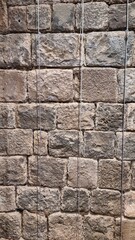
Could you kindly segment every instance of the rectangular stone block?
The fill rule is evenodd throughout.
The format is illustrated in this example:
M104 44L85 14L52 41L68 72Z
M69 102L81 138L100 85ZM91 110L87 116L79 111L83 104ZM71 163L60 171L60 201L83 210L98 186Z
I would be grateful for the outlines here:
M130 192L125 193L124 198L124 216L128 217L129 218L135 218L135 193L134 191L130 191Z
M31 43L30 34L9 34L7 35L0 35L1 54L0 57L0 68L9 68L25 67L30 66L31 62Z
M44 70L40 69L42 70L36 72L35 70L29 72L28 75L28 87L29 97L30 101L34 101L34 102L38 100L42 102L63 102L72 101L73 99L73 74L72 70L64 69L46 69Z
M55 110L53 106L41 104L24 104L22 105L18 105L17 120L17 126L20 128L29 129L27 128L34 129L51 130L55 129L56 122L55 124L56 118Z
M10 157L6 156L8 157L0 157L0 164L1 168L0 175L0 184L5 185L21 185L26 183L27 179L27 161L25 157L17 157L19 156Z
M103 33L94 32L87 34L86 47L86 65L89 66L104 66L108 67L112 66L115 67L119 67L124 66L125 56L125 32L122 32L118 31L116 32L101 32ZM133 32L129 32L128 39L128 41L127 62L130 67L134 61L132 59L134 55L134 34Z
M5 128L15 128L16 123L15 118L15 105L13 104L8 104L8 105L4 103L5 104L1 103L3 104L0 103L0 128L4 129Z
M25 5L34 4L34 0L7 0L7 4L10 5L14 6L15 5Z
M123 240L128 240L126 239L130 240L134 240L135 238L135 227L134 229L135 224L135 220L134 219L130 220L128 219L124 219L123 221L123 225L122 234Z
M48 136L46 132L42 131L34 131L34 154L41 155L47 155L48 151L47 144L48 146Z
M73 33L56 33L49 33L47 34L41 34L40 37L40 65L42 66L55 67L70 67L77 66L80 64L79 47L80 49L79 34ZM33 35L32 38L32 64L37 67L37 58L36 58L39 46L38 45L38 40L37 35Z
M127 130L134 131L135 129L135 104L133 103L129 103L131 104L127 104L127 120L126 118L127 122L126 120L127 126Z
M40 186L41 185L46 187L55 188L62 188L66 183L67 165L67 160L65 159L61 159L49 157L44 157L42 156L37 158L36 156L31 156L29 159L29 184L32 185L36 185Z
M114 142L115 136L113 132L94 132L96 131L91 132L89 131L84 133L84 156L87 157L95 159L104 158L113 158L114 156Z
M9 22L9 29L10 31L19 32L27 32L27 22L26 7L22 6L24 7L10 7L8 8Z
M12 186L9 187L5 186L0 186L0 212L5 212L12 211L16 209L15 198L15 188Z
M0 32L5 32L8 28L8 21L7 6L5 0L1 0L0 5Z
M79 158L69 158L68 165L68 186L73 187L77 187L89 189L93 189L97 187L97 161L91 159Z
M0 102L22 102L26 101L27 93L27 75L25 71L13 70L0 70Z
M0 130L0 156L6 155L7 153L7 131L5 130Z
M132 173L131 171L132 177L132 189L135 189L135 161L133 161L132 164L132 169L131 167Z

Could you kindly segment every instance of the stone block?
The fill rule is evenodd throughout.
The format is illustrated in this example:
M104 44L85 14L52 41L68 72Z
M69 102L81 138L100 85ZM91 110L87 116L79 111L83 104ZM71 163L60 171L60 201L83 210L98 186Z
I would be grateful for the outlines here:
M16 125L20 128L29 129L27 128L33 129L52 130L55 128L55 110L52 106L48 105L36 104L25 104L23 105L18 105L17 122L18 124Z
M124 216L128 217L129 218L135 218L135 193L134 191L130 191L130 192L125 193L124 198Z
M66 159L61 159L49 157L44 157L42 156L37 158L36 156L33 156L29 158L29 183L32 185L39 185L47 187L56 188L61 188L65 185L66 177L66 167L67 163Z
M132 169L131 167L132 173L132 189L135 189L135 162L133 160L132 165Z
M20 210L27 210L33 212L37 212L37 210L41 211L45 211L43 212L48 215L48 214L59 211L60 209L60 194L59 190L55 189L48 188L32 187L24 186L22 187L18 187L17 190L17 205Z
M65 187L62 191L62 211L67 212L78 212L78 209L81 212L88 212L90 207L89 202L89 192L85 189L75 189L67 187Z
M0 175L0 184L5 185L21 185L26 183L27 179L27 161L25 157L17 157L19 156L10 157L6 156L8 157L0 157L0 164L1 168Z
M72 31L74 30L75 20L75 5L71 3L66 3L68 4L62 3L57 3L53 5L53 14L52 29L55 31L59 31L63 32L68 31Z
M33 151L33 134L32 130L28 130L17 129L13 130L10 130L8 133L8 154L11 155L31 155Z
M5 0L1 0L0 5L0 32L3 32L7 30L8 28L8 21L7 6Z
M7 0L7 4L13 6L14 6L17 5L15 6L20 5L18 6L25 5L34 4L34 0Z
M99 103L97 104L96 119L96 129L101 131L104 130L108 131L109 130L111 131L122 130L122 123L123 109L123 105L121 104L115 104L103 103Z
M67 157L78 156L79 148L79 136L78 131L73 131L73 130L71 131L53 131L49 133L49 154L55 157Z
M103 33L94 32L87 34L86 49L86 65L89 66L104 66L109 67L111 66L116 67L120 67L124 66L125 58L125 32L117 31L113 31L115 32L101 32ZM129 32L128 40L127 55L127 62L130 67L132 63L133 62L135 61L132 59L134 55L134 34L133 32Z
M127 130L134 131L135 129L135 103L129 103L131 104L127 104L127 114L126 118L127 122Z
M0 35L1 54L0 57L0 68L9 68L25 67L30 66L31 62L31 43L30 34L9 34L7 35Z
M104 158L113 158L114 154L114 142L115 136L113 132L97 132L93 131L93 132L88 131L84 133L84 156L87 157L95 159Z
M9 187L5 186L0 186L0 212L5 212L12 211L16 209L15 198L15 188L12 186Z
M40 240L45 239L43 240L47 240L47 220L44 214L45 213L41 213L37 214L31 213L27 211L24 211L23 216L23 235L24 239L29 240L29 239L33 240L37 240L37 237Z
M109 11L107 4L104 2L91 2L87 3L84 3L84 31L97 30L106 30L108 26L108 9ZM80 29L82 21L82 8L80 4L77 4L76 13L76 25L77 29Z
M0 128L4 129L5 128L15 128L15 105L13 104L8 104L8 105L4 103L5 104L1 103L3 104L0 104Z
M42 66L55 67L68 67L79 66L80 62L79 48L80 48L79 34L73 33L49 33L47 34L41 34L40 39L40 65ZM38 40L37 35L33 35L32 38L32 62L34 66L37 66L37 58Z
M113 218L107 216L91 215L89 214L84 217L83 230L84 228L84 239L87 240L101 239L106 240L113 240L114 238L114 222Z
M26 11L26 7L9 7L8 11L9 17L9 29L10 31L19 32L25 32L23 31L27 32L27 20Z
M108 190L104 190L96 189L98 190L93 190L90 201L91 211L91 212L95 214L105 215L116 216L120 216L120 193L118 191Z
M5 239L19 240L21 236L21 214L17 212L12 212L8 213L0 213L0 227L1 225L0 232L0 238L4 240Z
M128 240L126 239L130 240L134 240L135 238L135 227L134 229L135 224L135 220L133 219L134 220L124 219L123 222L122 236L123 240Z
M79 158L70 158L68 162L68 186L72 187L76 187L79 186L80 188L93 189L97 187L97 161L91 159ZM79 178L78 176L79 174Z
M55 213L49 216L49 224L50 228L49 233L49 239L52 240L59 240L63 239L70 240L76 239L81 240L85 239L83 238L82 225L82 216L77 214L72 214L66 213L68 214L62 213Z
M51 30L51 9L50 5L44 4L46 5L40 5L39 8L39 16L40 20L39 21L39 26L40 30ZM38 28L38 6L33 5L29 5L28 7L27 5L27 26L29 30L37 30Z
M7 131L5 130L0 130L0 156L6 155L7 153Z
M22 102L26 101L27 93L27 82L26 78L27 76L25 71L13 70L0 70L0 87L1 85L0 92L0 102Z
M121 162L117 160L100 160L99 163L99 178L98 180L100 189L101 188L108 189L121 190ZM123 189L125 190L129 190L130 188L131 182L131 178L130 163L128 162L123 162Z
M40 70L40 72L36 72L35 70L29 72L28 75L28 87L29 97L30 101L38 101L36 100L47 102L63 102L72 101L73 99L73 74L72 70L64 69L47 69L45 70ZM38 75L38 80L37 78Z
M34 154L41 155L47 155L48 149L47 150L48 140L48 136L46 132L42 131L34 131Z
M82 75L83 79L82 88L82 97L83 101L88 102L116 102L117 86L117 74L115 69L109 68L85 68L83 71Z

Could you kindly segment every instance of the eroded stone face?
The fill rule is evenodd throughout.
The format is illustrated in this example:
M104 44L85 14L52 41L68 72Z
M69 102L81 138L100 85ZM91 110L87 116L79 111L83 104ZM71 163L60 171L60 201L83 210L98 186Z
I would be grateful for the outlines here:
M16 207L15 200L15 189L12 185L11 187L1 186L0 189L0 212L3 212L14 211Z
M125 201L124 206L124 215L129 218L134 218L135 216L135 193L134 191L130 191L130 192L125 193L124 198Z

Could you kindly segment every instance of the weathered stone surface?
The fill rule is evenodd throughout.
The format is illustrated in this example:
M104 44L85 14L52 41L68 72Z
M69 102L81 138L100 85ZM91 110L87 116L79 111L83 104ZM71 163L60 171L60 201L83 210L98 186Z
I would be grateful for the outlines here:
M0 104L0 128L15 128L15 105L13 104Z
M41 66L60 67L68 66L72 67L74 66L78 66L80 62L79 49L79 44L80 46L79 39L79 34L71 33L71 34L66 33L64 34L60 33L56 34L52 33L47 33L49 34L41 34L40 39L40 62ZM37 57L36 59L38 46L38 41L37 35L33 35L32 40L32 62L35 67L37 64Z
M27 22L26 11L26 7L9 7L8 11L9 17L9 27L10 31L19 32L23 32L25 31L26 33L27 29Z
M49 227L50 225L49 238L51 240L60 240L64 239L68 240L72 240L77 238L79 240L83 240L82 225L82 219L81 215L75 214L56 213L55 213L49 216Z
M105 240L113 240L114 238L114 222L113 218L105 216L101 216L97 215L96 216L92 215L86 215L84 218L83 228L84 230L84 239L87 240L92 240L96 239Z
M21 157L15 156L13 157L0 157L0 164L1 168L0 175L0 184L9 185L21 185L26 183L27 179L27 162L25 157Z
M51 131L49 135L49 151L50 155L51 155L55 157L69 157L76 156L78 155L79 147L79 143L78 138L79 136L78 131Z
M130 191L130 192L125 193L124 198L125 198L124 209L124 215L129 218L135 218L135 193L134 191Z
M131 104L127 104L127 130L131 130L131 131L135 130L135 104L133 103L129 103Z
M62 191L62 207L61 207L64 212L77 212L78 210L82 212L88 212L90 207L89 202L89 192L87 190L83 189L72 189L74 188L65 187Z
M36 156L33 156L29 158L29 183L32 185L41 185L43 186L57 188L62 187L65 185L66 175L66 159L61 159L48 157L44 157L42 156L37 158ZM38 168L39 170L39 171L37 170Z
M29 211L24 211L23 216L23 235L24 239L29 240L29 239L33 240L37 240L37 237L40 240L47 240L47 221L45 217L44 213L37 214L39 215L32 213L27 212Z
M26 73L25 71L9 70L10 71L4 70L0 70L0 102L22 102L26 100L27 94L27 89L26 84L27 82L26 77Z
M135 162L133 160L132 165L132 169L131 167L132 173L132 189L135 189Z
M42 131L34 131L34 153L40 155L47 155L48 150L47 148L48 140L48 136L46 132Z
M111 131L121 130L122 128L122 123L123 109L123 105L121 104L113 104L103 103L99 103L97 104L96 121L96 129L99 130L113 130Z
M92 2L88 3L85 3L84 6L84 29L85 31L92 30L103 30L107 29L108 25L108 7L106 3L102 2ZM81 26L82 20L82 8L80 4L77 4L76 15L76 26L78 30Z
M111 68L95 68L97 69L91 68L84 68L82 76L83 76L82 91L82 98L84 101L91 102L116 102L117 84L116 70Z
M65 3L58 3L53 5L53 14L52 29L55 31L72 31L74 30L75 16L75 5L71 3L63 4Z
M15 201L15 188L13 186L9 187L4 186L0 186L0 212L4 212L4 211L6 212L15 210L16 206Z
M25 5L34 4L34 0L7 0L8 5L14 5L12 6L17 5Z
M50 102L59 102L57 101L64 102L69 101L73 99L73 74L72 70L62 69L49 69L45 70L40 70L40 72L36 72L35 70L29 72L28 75L28 85L29 97L30 101L37 101L37 99L41 101ZM39 78L37 82L37 74Z
M124 66L125 56L125 32L121 32L116 31L118 32L101 32L103 33L94 32L87 34L86 51L86 62L87 66L113 66L117 67L120 66ZM128 42L127 59L128 65L132 65L132 59L134 55L134 48L133 50L134 44L134 33L130 31L128 38Z
M80 188L93 189L97 187L97 161L91 159L79 158L80 159L74 158L70 158L68 162L68 186L72 187L76 187L79 186ZM79 180L77 175L78 173L78 165L79 167ZM78 178L78 182L77 180Z
M135 133L133 132L125 132L124 135L124 160L135 160ZM117 148L116 155L118 159L121 159L122 157L122 133L118 132L120 133L115 134L117 135Z
M100 160L99 163L99 178L98 180L100 189L101 188L110 189L121 190L121 162L117 160ZM123 189L125 190L130 190L131 180L130 163L128 162L123 162Z
M19 209L26 210L33 212L34 212L38 211L36 210L43 211L47 214L54 212L56 212L60 210L60 195L59 190L55 189L43 188L31 187L26 186L22 187L18 187L17 192L17 205Z
M17 129L8 131L8 154L11 155L31 155L33 151L33 135L32 130L24 130L20 129Z
M115 136L113 132L91 132L89 131L84 133L84 148L85 146L84 155L86 157L88 157L96 159L103 158L113 158L114 154L114 142Z
M18 106L17 122L18 127L21 128L28 129L26 128L35 129L40 129L38 128L45 130L53 130L55 127L55 110L52 106L40 104L23 104Z
M13 212L9 213L0 213L0 238L16 240L19 240L21 236L21 214L17 212Z
M0 155L2 156L7 154L7 131L5 130L0 130Z
M5 0L1 0L0 5L0 32L3 32L7 30L8 26L8 19L7 8Z
M81 104L81 113L79 110L79 106L77 103L73 103L71 104L60 104L57 109L57 128L62 129L79 129L79 114L81 114L81 129L93 129L94 127L95 108L95 105L93 104Z
M135 238L135 227L134 229L135 224L135 220L123 219L123 222L122 235L123 240L128 240L126 239L130 240L134 240Z
M5 68L11 67L13 68L18 67L22 67L29 66L31 62L31 47L30 34L9 34L7 35L0 35L0 44L1 48L0 63L0 67L2 68L6 67Z
M46 5L48 4L44 5L40 5L39 10L39 14L40 20L39 24L40 30L50 30L51 28L51 9L50 5ZM31 5L27 7L27 25L29 30L36 30L38 27L38 6L32 5Z
M120 193L118 191L106 190L93 190L91 197L91 204L90 202L91 210L92 212L97 214L115 216L119 216L120 212Z

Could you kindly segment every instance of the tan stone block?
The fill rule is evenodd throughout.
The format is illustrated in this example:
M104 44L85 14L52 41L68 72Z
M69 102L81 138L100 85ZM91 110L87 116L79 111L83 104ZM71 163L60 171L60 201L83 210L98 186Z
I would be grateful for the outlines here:
M125 198L124 207L124 214L126 217L133 218L135 217L135 193L134 191L130 191L130 192L125 193L124 198Z
M7 8L6 1L5 0L1 0L0 5L0 32L3 32L7 30L8 28L8 19Z
M132 189L135 189L135 161L134 162L133 160L131 169L132 171Z
M7 0L8 5L13 5L11 6L18 5L25 5L34 4L34 0Z
M129 103L131 104L127 104L127 116L126 121L127 119L126 123L127 121L127 130L131 130L131 131L135 130L135 103Z
M48 141L48 137L47 132L41 131L34 131L34 153L40 155L47 155L47 151L48 153L47 149Z
M24 7L9 7L8 11L9 17L9 27L10 31L19 32L25 32L23 31L27 32L27 24L26 11L26 7L22 6Z
M123 240L128 240L126 239L130 240L134 240L135 238L135 226L134 228L135 224L135 220L124 219L123 221L122 236Z
M16 209L15 198L15 188L13 186L11 187L0 186L0 212L4 212L5 210L5 212L12 211Z
M15 105L13 104L0 104L0 128L15 128L16 123L15 120Z
M6 155L7 155L7 148L8 144L7 139L7 131L5 130L0 130L0 154L1 156Z

